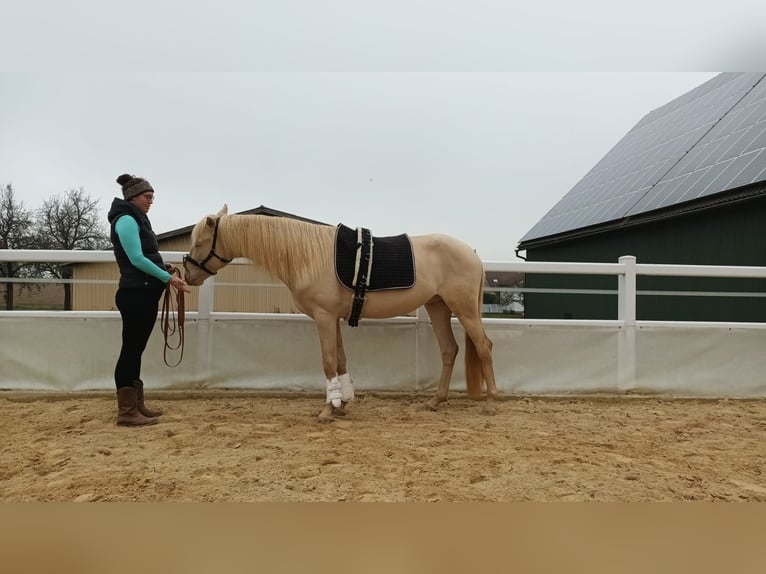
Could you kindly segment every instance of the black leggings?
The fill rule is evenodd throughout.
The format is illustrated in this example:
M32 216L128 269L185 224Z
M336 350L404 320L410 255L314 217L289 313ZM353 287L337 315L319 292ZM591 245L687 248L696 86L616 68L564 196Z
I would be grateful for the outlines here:
M116 305L120 312L122 319L122 345L120 354L115 368L114 377L117 389L132 386L132 380L140 379L142 355L157 319L159 301L163 290L135 288L119 288L115 296Z

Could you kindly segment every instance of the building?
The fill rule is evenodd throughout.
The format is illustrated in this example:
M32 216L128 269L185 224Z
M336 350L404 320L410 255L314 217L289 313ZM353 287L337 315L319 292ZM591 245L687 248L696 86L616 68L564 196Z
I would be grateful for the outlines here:
M766 113L766 74L760 73L723 73L644 116L520 241L516 251L529 261L616 262L621 255L634 255L639 263L713 265L766 266ZM766 321L766 283L762 280L650 277L638 277L637 319L655 320ZM525 295L525 317L536 318L615 319L617 294L586 295L530 292ZM603 277L541 275L527 274L527 289L579 289L616 290L616 279ZM702 291L737 294L725 297L698 296ZM666 295L673 291L683 291L685 295Z
M216 311L234 312L297 313L293 299L286 286L257 265L228 265L216 277L216 283L214 307ZM114 299L119 273L116 263L79 263L73 265L73 276L76 281L73 291L73 310L116 310ZM188 252L193 224L183 228L157 235L161 251L178 252ZM292 218L312 223L322 224L321 222L266 207L261 206L256 208L238 213ZM186 297L185 305L187 310L193 311L197 309L197 294L195 288Z
M486 284L483 299L483 316L488 317L513 317L518 318L524 316L523 295L515 289L524 289L524 273L503 271L485 271L485 278Z

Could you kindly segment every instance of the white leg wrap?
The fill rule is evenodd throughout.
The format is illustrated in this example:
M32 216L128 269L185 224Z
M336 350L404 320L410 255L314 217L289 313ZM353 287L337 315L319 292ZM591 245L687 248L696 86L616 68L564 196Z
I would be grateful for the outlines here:
M337 408L341 407L342 396L341 387L341 383L338 377L334 377L333 379L327 381L326 394L326 403L332 403L333 406Z
M338 378L340 382L341 395L343 401L348 402L354 399L354 389L353 382L349 374L347 373L339 376Z

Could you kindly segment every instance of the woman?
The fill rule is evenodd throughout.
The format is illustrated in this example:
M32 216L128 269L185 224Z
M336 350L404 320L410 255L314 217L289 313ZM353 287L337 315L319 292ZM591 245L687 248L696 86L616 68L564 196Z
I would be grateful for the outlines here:
M182 278L168 272L159 252L157 240L147 216L154 199L154 191L148 180L124 173L115 180L122 186L123 199L115 197L107 217L111 227L111 239L120 273L119 287L114 298L122 319L122 348L115 368L114 377L117 390L118 414L116 423L120 425L135 426L154 424L162 411L149 409L144 403L143 384L140 377L142 355L157 318L159 300L167 284L188 291Z

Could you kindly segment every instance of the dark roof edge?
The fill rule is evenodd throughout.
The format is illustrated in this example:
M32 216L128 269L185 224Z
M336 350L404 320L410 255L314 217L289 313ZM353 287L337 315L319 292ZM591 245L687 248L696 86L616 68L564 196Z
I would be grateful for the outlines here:
M675 218L699 212L729 204L743 202L759 197L766 196L766 182L762 181L746 186L700 199L675 205L665 208L631 216L609 222L536 239L520 242L516 250L517 252L540 247L546 247L573 240L608 232Z
M324 225L328 224L286 212L276 210L262 205L258 207L236 213L236 215L261 215L283 217L302 221L314 224ZM184 235L190 233L197 223L181 228L162 233L157 235L157 240L164 240Z

